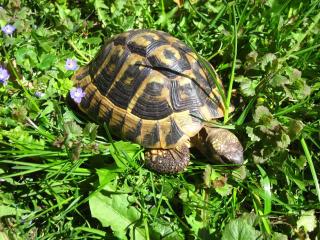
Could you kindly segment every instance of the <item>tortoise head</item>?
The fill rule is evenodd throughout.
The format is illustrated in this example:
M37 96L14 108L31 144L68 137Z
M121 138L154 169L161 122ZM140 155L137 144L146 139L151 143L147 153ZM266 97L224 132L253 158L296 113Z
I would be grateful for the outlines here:
M218 162L225 164L242 164L244 159L243 158L243 147L238 139L233 133L228 130L220 128L211 128L205 126L199 133L198 138L194 141L196 142L195 146L207 157L209 161L213 161Z

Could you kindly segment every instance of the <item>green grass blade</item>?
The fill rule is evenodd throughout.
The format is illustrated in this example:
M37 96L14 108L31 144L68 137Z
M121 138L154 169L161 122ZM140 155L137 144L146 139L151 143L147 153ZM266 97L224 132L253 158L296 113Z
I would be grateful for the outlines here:
M260 172L261 176L260 183L263 189L265 194L264 201L264 215L266 215L270 213L271 211L272 202L272 198L271 189L270 180L267 174L263 168L259 165L257 165L258 168Z
M233 60L232 64L231 75L228 89L227 93L226 106L225 105L226 109L224 116L224 121L225 125L228 121L229 119L229 111L231 102L231 98L233 86L233 84L235 76L235 70L236 64L238 43L237 34L238 33L236 15L235 7L234 3L232 7L233 19L233 39L234 43L233 50Z
M107 233L101 230L87 227L78 227L74 229L76 230L74 231L77 231L82 232L82 231L90 233L103 237L105 237L106 234Z
M240 116L237 120L235 124L238 125L242 125L244 122L250 111L254 106L255 101L256 103L257 96L254 96L249 102L245 108L242 112Z
M319 203L320 201L320 191L319 182L317 176L317 175L309 150L304 138L302 137L300 141L306 157L307 159L308 164L313 178L316 190L316 191L318 198Z

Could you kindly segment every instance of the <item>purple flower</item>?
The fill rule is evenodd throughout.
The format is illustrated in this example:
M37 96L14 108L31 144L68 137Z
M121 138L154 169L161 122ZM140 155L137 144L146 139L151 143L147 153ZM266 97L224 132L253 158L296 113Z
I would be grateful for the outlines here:
M7 85L7 80L9 79L10 75L8 71L6 70L8 69L2 68L0 65L0 83L4 84L2 85Z
M6 35L12 35L12 34L16 29L17 28L12 25L8 24L6 26L2 27L1 31L2 30Z
M80 87L76 88L75 87L70 90L70 95L73 100L77 103L79 104L84 96L85 96L85 92L83 92L82 88L78 88Z
M69 59L69 57L66 61L66 65L65 66L66 70L77 70L78 68L77 61L73 59Z
M36 97L41 98L45 95L43 92L36 91L34 94Z

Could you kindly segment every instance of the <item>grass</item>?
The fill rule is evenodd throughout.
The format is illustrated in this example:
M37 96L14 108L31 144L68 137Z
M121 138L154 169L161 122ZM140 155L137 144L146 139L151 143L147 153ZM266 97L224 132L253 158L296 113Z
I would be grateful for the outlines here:
M79 1L49 1L7 0L1 2L0 25L12 24L17 28L12 35L0 34L0 65L11 73L7 85L0 84L0 239L228 239L319 239L320 193L319 187L320 81L320 36L319 31L320 1L275 0L271 1L184 1L179 8L176 1L129 1L117 0L106 3L101 0ZM70 79L74 72L65 69L66 58L76 59L80 66L87 64L99 50L105 40L114 35L133 28L151 28L165 31L189 44L196 52L211 63L222 80L226 91L224 98L227 107L235 106L235 110L221 119L241 140L245 149L245 165L236 169L221 165L207 164L201 155L193 151L192 164L183 173L169 176L153 173L143 167L143 150L139 145L111 139L107 127L81 120L66 106L65 98L72 85ZM36 92L44 93L39 98Z

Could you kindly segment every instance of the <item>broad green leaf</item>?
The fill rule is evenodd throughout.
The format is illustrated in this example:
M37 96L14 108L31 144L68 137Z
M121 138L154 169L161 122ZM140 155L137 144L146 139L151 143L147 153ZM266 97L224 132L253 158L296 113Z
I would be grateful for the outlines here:
M76 122L72 121L68 122L67 121L64 125L64 129L69 139L73 139L72 138L80 136L82 133L82 129Z
M46 70L53 66L57 59L58 58L54 55L49 53L50 54L43 54L41 55L39 64L36 66L42 70Z
M284 235L284 234L276 232L275 231L272 235L271 240L288 240L288 236Z
M285 133L282 130L280 137L281 138L277 141L276 142L277 146L282 149L286 149L289 145L291 141L289 136Z
M251 127L247 126L246 128L246 132L248 136L251 140L251 141L256 142L261 140L261 138L259 136L255 135L253 130L255 130Z
M255 88L257 87L258 83L258 81L256 80L252 80L247 77L241 76L237 76L239 77L235 78L235 81L240 83L240 89L242 93L246 96L254 96L255 94Z
M160 239L164 240L182 240L186 239L184 235L182 230L178 231L177 230L173 231L169 234L165 235L166 236Z
M29 212L27 210L11 207L4 205L0 205L0 218L2 217L9 216L13 216L20 215L24 213L25 213Z
M303 155L301 155L301 156L295 159L294 158L294 162L299 168L301 170L305 168L307 164L307 160L305 156Z
M315 215L315 211L312 209L313 210L306 211L302 211L302 213L298 221L297 222L297 228L298 230L301 226L303 228L305 232L311 232L316 228L317 224L317 220Z
M91 141L94 141L96 139L98 127L100 127L97 124L93 123L87 123L83 131L84 136L85 136L89 137Z
M57 82L54 83L54 87L57 92L65 97L69 92L73 85L73 83L70 79L66 78L59 78L58 77Z
M301 190L305 191L306 189L307 182L303 181L305 179L303 179L304 177L300 175L300 171L297 171L297 165L299 168L301 167L297 163L298 160L299 162L299 158L296 158L290 157L291 161L285 162L283 165L283 171L288 179L289 179L295 183ZM304 164L306 164L306 159L304 159ZM296 165L292 164L290 163L295 163ZM305 167L300 168L302 169Z
M282 85L288 84L290 83L289 79L286 77L279 74L276 75L272 78L270 82L273 87L284 86Z
M105 195L101 192L97 192L91 196L89 200L89 204L92 216L98 219L101 223L103 227L111 227L111 228L116 236L121 239L127 239L126 235L129 229L132 229L134 232L135 239L145 239L145 232L139 226L139 220L141 216L140 211L129 204L128 198L128 194L112 193L106 192Z
M288 132L289 136L291 139L295 139L300 136L301 133L303 129L304 125L302 121L293 119L290 119Z
M300 72L299 70L295 68L288 67L284 69L286 70L285 71L286 73L289 77L292 82L301 78L302 76L301 70Z
M179 194L179 198L183 201L183 203L189 204L191 202L196 202L200 199L200 195L199 194L195 192L195 189L191 189L189 190L184 188L182 189L181 190Z
M70 16L70 14L73 12L63 6L58 4L56 4L56 6L58 9L58 11L61 23L62 24L69 30L72 30L74 28L74 24L71 19Z
M126 0L115 0L113 4L111 4L111 6L110 10L113 16L113 17L117 17L121 15L122 14L121 11L123 10L126 3Z
M222 196L223 197L231 194L232 193L232 189L233 189L232 185L231 185L227 183L222 184L224 185L215 188L216 192ZM219 181L220 183L220 180Z
M18 64L23 67L28 71L32 71L32 67L38 64L38 60L36 51L34 47L29 46L27 47L18 48L18 49L15 53L15 55L17 63Z
M284 88L285 91L289 97L295 99L302 100L311 94L311 90L310 86L308 86L304 79L298 79L300 80L296 80L293 84L289 86Z
M4 135L11 140L9 141L15 143L17 143L16 147L22 150L23 149L34 149L43 150L45 145L45 141L42 139L35 139L33 135L32 135L27 131L26 131L20 126L15 127L15 128L8 131L2 131L1 133L1 127L0 129L0 133Z
M253 63L252 64L257 62L258 52L254 51L250 52L246 57L246 61L249 63Z
M173 17L178 10L178 7L173 7L169 12L165 12L164 8L163 10L159 16L158 20L155 23L155 25L159 25L163 28L164 27L172 28L173 27L172 20Z
M42 117L49 114L50 113L54 111L54 105L52 101L49 101L47 102L43 105L48 105L42 110L41 115Z
M301 100L305 98L311 94L311 87L307 84L306 80L302 78L302 73L298 69L290 67L285 67L285 72L289 79L290 84L287 85L289 86L284 86L284 90L289 97L295 99Z
M102 40L100 37L89 37L91 38L83 39L82 42L84 43L96 45L100 46L99 45L101 44Z
M253 118L256 123L260 123L259 122L266 124L266 123L270 123L273 118L273 117L268 108L264 106L258 106L255 111Z
M260 65L262 70L266 70L267 67L273 68L276 63L277 58L275 54L271 53L268 53L264 55L261 60L261 65Z
M254 96L256 94L255 90L258 84L258 81L256 80L252 80L248 79L248 81L242 82L240 85L241 92L246 96Z
M258 219L259 219L257 215L255 213L251 212L252 213L246 213L246 212L241 216L238 218L240 219L247 224L252 225L250 226L255 226L255 223L256 225Z
M176 195L177 191L174 187L172 183L169 181L164 181L162 184L162 196L166 197L168 199L174 199Z
M183 230L176 224L169 221L157 221L157 220L151 223L150 222L151 230L150 235L150 239L154 239L173 240L181 240L185 239L183 235Z
M112 144L111 143L109 150L116 163L119 168L125 168L129 165L136 167L138 167L138 164L136 164L135 160L138 155L137 155L140 151L141 149L139 145L137 144L130 143L130 142L119 141Z
M240 217L240 218L233 220L230 221L226 226L222 234L222 240L254 240L258 239L261 235L262 234L258 231L250 224L245 219Z
M99 180L100 187L101 186L103 186L109 183L117 178L118 174L118 173L112 170L103 168L105 169L96 169ZM110 185L108 185L108 188L110 188Z
M28 111L24 105L20 105L22 106L17 106L17 107L14 111L13 109L12 115L12 119L22 122L26 121L26 118L28 114Z
M200 230L205 228L206 226L205 222L201 219L198 217L196 212L192 212L190 215L186 216L185 217L188 223L191 227L192 231L196 233L198 236Z
M230 194L231 194L233 186L227 183L227 177L223 176L219 173L213 169L211 169L210 176L210 186L216 190L216 192L222 196L226 196ZM205 177L208 173L205 172ZM208 181L207 179L206 181Z
M102 21L102 22L105 27L107 23L106 21L108 17L107 13L108 7L105 5L103 0L94 0L94 7L96 11L96 15L97 14L100 21Z
M247 171L248 171L245 165L243 165L237 168L232 171L232 175L237 181L241 181L245 179L247 176Z

